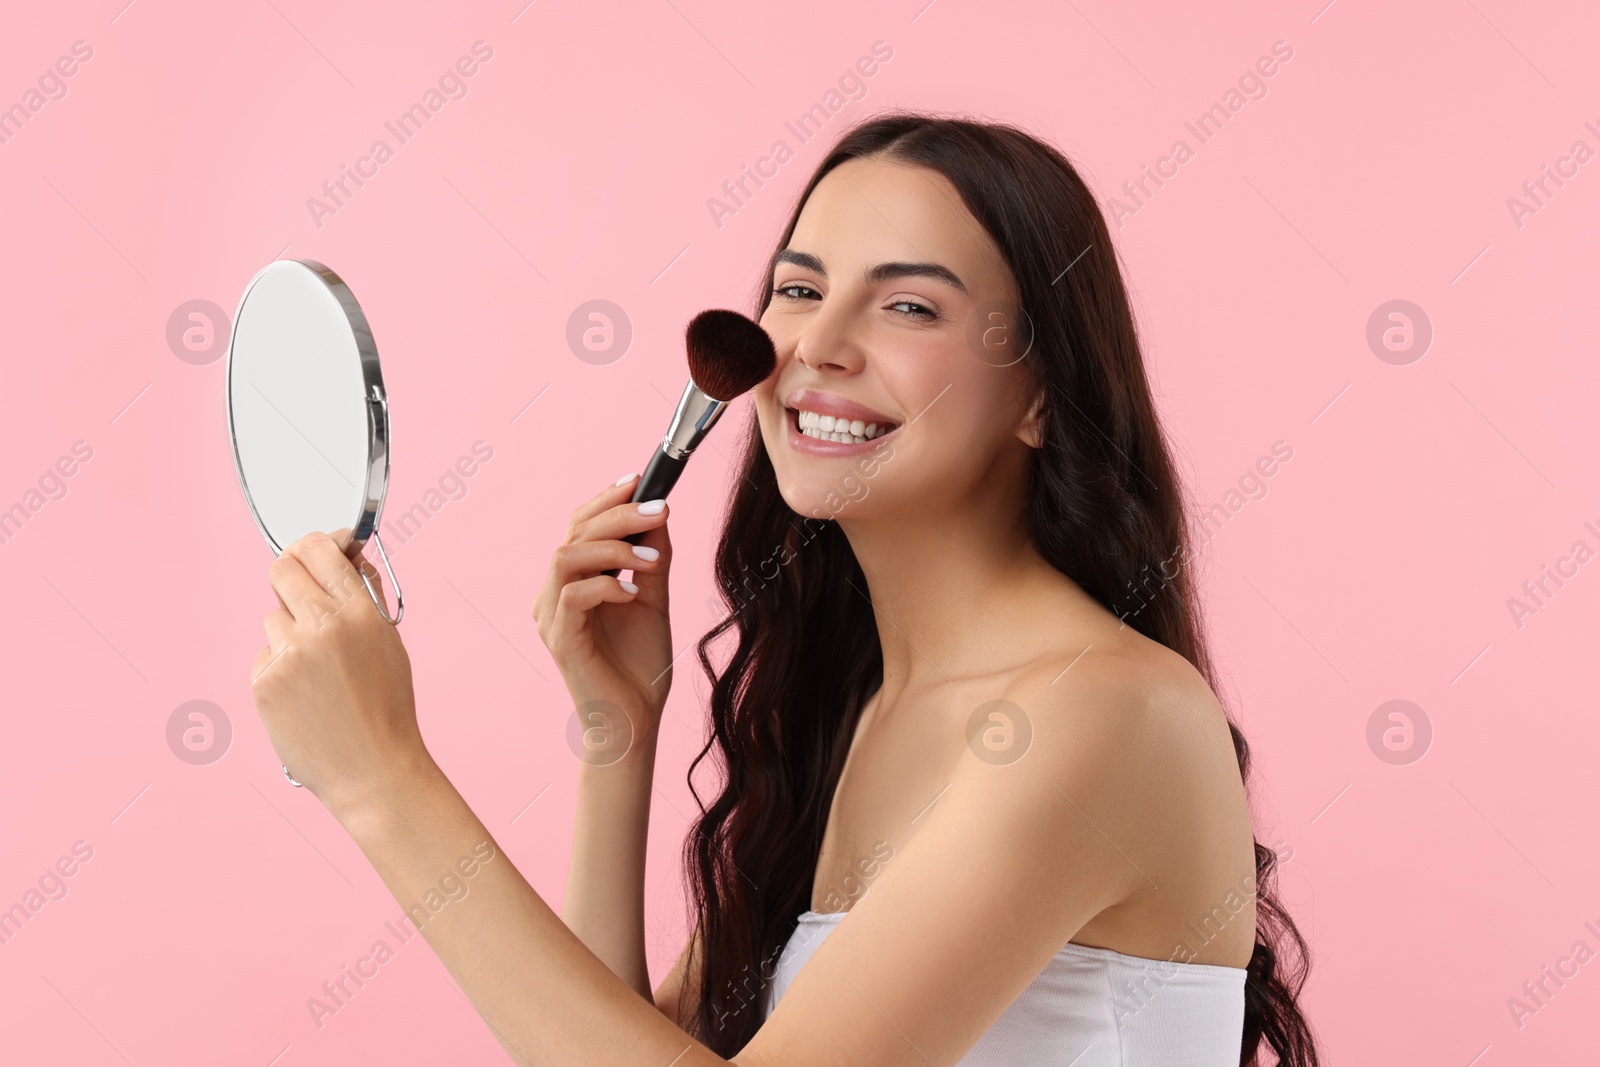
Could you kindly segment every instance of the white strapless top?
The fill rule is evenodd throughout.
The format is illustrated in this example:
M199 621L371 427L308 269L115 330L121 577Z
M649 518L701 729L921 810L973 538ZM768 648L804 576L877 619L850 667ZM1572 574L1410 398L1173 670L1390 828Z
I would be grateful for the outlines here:
M957 1067L1012 1067L1019 1064L1067 1067L1238 1067L1243 1030L1245 969L1144 958L1068 942L962 1059ZM769 1015L807 961L847 912L805 912L781 954L770 985L764 1018Z

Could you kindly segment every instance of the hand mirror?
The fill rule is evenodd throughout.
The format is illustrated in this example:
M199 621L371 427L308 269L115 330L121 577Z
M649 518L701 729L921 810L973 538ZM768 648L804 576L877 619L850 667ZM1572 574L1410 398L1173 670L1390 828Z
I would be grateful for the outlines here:
M307 532L353 530L347 553L362 572L367 589L384 619L397 625L403 614L403 597L377 532L388 478L390 430L387 401L374 340L366 317L350 290L333 270L312 260L278 260L261 269L247 286L234 319L227 362L228 423L240 486L255 521L275 555ZM397 609L392 618L359 563L367 538L375 540L396 595Z
M348 552L382 618L398 625L404 610L403 596L377 532L388 478L390 429L387 402L376 349L368 321L350 290L334 271L312 260L278 260L266 266L250 281L237 308L229 345L226 380L229 431L240 485L253 517L275 555L306 533L352 529ZM375 541L395 594L397 607L393 617L371 584L360 556L368 537ZM289 782L300 785L284 767Z

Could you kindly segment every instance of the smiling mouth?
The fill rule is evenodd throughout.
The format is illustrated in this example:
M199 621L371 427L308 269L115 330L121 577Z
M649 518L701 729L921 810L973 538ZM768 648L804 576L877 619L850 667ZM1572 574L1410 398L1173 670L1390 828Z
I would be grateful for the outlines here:
M791 425L801 434L815 439L850 444L857 444L881 438L899 428L899 424L886 421L880 422L866 422L862 420L850 420L792 408L785 408Z

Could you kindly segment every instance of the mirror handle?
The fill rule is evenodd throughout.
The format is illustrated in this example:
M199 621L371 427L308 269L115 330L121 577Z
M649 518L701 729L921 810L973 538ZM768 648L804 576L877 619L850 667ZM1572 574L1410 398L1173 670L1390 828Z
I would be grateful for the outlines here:
M374 589L368 580L364 570L361 571L363 583L378 609L381 616L392 625L398 625L403 617L404 607L403 593L394 572L378 532L374 530L372 539L377 545L379 553L390 582L395 591L398 609L393 617L389 615L382 597Z

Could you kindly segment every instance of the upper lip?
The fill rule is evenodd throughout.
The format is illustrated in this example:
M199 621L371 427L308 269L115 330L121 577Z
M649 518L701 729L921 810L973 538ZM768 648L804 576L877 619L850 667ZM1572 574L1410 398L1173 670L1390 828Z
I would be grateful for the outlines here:
M790 393L784 401L786 407L815 412L819 414L877 424L881 427L887 425L898 425L893 419L862 404L837 395L803 388Z

